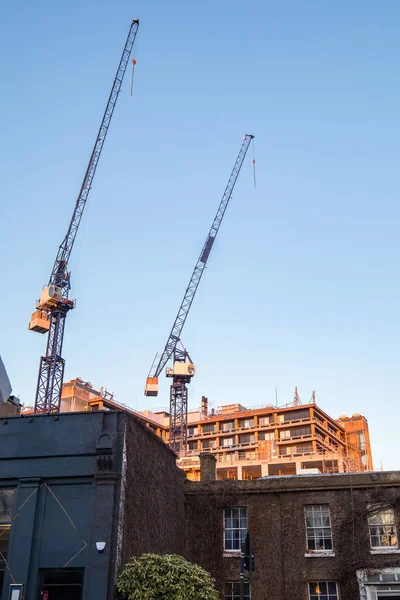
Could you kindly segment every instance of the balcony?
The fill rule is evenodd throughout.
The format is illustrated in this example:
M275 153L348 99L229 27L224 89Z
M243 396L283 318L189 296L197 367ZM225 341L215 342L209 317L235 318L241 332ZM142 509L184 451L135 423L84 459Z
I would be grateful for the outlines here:
M310 434L303 435L299 436L293 436L286 438L280 438L275 441L279 444L286 443L291 443L292 441L296 441L309 440L319 436L313 436L311 432Z
M237 451L232 453L223 455L217 456L217 462L225 464L227 463L231 463L244 461L248 461L259 460L259 455L258 451L256 451L249 453Z

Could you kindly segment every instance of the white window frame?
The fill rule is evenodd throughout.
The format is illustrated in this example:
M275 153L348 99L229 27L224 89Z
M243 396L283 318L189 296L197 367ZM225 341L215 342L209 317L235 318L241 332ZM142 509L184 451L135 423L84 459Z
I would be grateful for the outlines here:
M335 556L334 551L333 537L332 526L332 522L330 512L330 508L328 504L312 504L304 506L304 513L306 533L306 552L305 556ZM321 548L309 549L309 530L314 530L323 529L328 529L328 527L323 525L319 526L314 525L311 527L307 525L307 510L312 509L313 515L314 516L314 509L318 509L327 508L328 512L329 520L329 526L331 545L331 549ZM321 510L319 515L316 510L315 516L324 516L323 515ZM327 535L325 539L324 532L323 531L322 537L323 540L330 538ZM313 539L317 539L316 537Z
M244 541L247 531L247 509L244 507L232 507L228 508L225 508L223 512L223 521L224 543L224 554L229 556L233 554L240 554L242 542ZM232 531L239 531L239 548L226 548L226 534L225 536L227 530ZM245 518L246 522L246 527L237 527L239 528L231 527L226 528L226 518L238 518L240 519ZM231 512L239 510L239 517L233 517ZM227 514L230 510L232 516L227 517ZM244 511L244 516L243 518L241 511Z
M370 568L366 570L358 570L356 573L359 585L360 595L360 600L375 600L384 599L385 596L381 594L378 595L380 586L383 593L381 585L385 583L390 585L389 581L376 583L368 580L371 575L393 575L393 585L400 585L400 568L394 568L372 569ZM387 591L387 595L392 595L399 590L394 590L392 591Z
M225 587L224 600L233 600L240 599L240 591L236 593L233 586L235 585L235 583L237 587L241 586L239 581L230 581L226 582ZM247 584L248 588L248 595L244 595L244 600L250 599L251 597L251 586L250 582L245 582L245 587ZM227 592L226 589L227 585L231 585L232 587L231 591Z
M308 596L309 600L314 600L315 596L315 593L313 593L313 597L312 599L310 586L313 584L325 584L334 583L336 587L336 590L335 595L331 595L328 591L328 595L324 594L324 599L326 596L327 600L340 600L339 591L339 587L337 581L333 580L325 580L323 581L316 581L308 582ZM318 594L317 597L318 598L320 594ZM322 591L321 594L322 596Z
M394 552L399 549L398 542L397 531L394 511L392 507L382 508L380 511L378 507L373 513L368 516L369 537L370 545L371 552L386 553ZM392 527L394 531L394 536L396 539L396 545L380 545L374 546L372 539L372 529L375 528L381 528L388 527ZM392 520L390 524L382 522L380 523L372 523L369 521L373 518L377 517L381 514L391 512ZM381 540L382 535L378 532L378 538ZM374 507L370 506L368 510L373 511Z

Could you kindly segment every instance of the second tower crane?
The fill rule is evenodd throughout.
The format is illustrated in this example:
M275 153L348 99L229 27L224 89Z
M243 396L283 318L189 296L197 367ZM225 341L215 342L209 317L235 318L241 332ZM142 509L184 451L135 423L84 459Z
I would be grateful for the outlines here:
M206 265L234 188L249 146L254 136L250 134L246 134L243 139L241 147L211 227L191 277L175 320L163 351L160 357L156 356L147 379L145 390L145 396L157 396L159 387L157 379L171 357L173 357L173 367L166 370L166 376L172 378L172 383L170 387L170 412L169 445L177 454L183 455L186 451L187 439L187 428L188 396L187 387L195 373L195 366L185 348L178 348L180 336Z

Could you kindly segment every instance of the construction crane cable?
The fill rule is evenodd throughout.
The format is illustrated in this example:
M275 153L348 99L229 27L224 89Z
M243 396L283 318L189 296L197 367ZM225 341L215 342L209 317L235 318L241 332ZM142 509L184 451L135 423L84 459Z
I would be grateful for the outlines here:
M130 96L132 97L133 92L134 74L136 64L136 60L134 59L132 59L132 72L131 81Z
M256 188L256 167L255 150L255 146L254 137L253 139L252 149L253 151L253 162L252 160L253 166L253 172L254 184L254 188Z

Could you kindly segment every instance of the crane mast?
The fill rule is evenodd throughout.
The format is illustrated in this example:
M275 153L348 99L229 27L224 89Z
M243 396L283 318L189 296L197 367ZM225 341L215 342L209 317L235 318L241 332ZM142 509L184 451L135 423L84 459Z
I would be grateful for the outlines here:
M176 452L181 454L186 450L187 440L187 422L188 400L187 385L195 373L195 367L186 350L176 347L180 341L181 333L200 282L225 213L251 141L255 137L250 134L246 134L243 139L241 147L214 219L184 295L182 302L162 354L154 360L146 382L145 395L150 396L158 396L158 377L172 355L174 363L172 369L167 369L167 377L172 377L172 384L170 388L170 422L169 445Z
M131 25L106 107L83 181L66 234L58 250L48 284L42 291L29 325L29 329L41 333L48 333L46 355L41 357L39 371L34 409L35 413L59 412L60 406L65 361L62 357L62 349L66 314L75 307L75 301L69 299L70 277L67 267L97 167L110 124L139 26L139 19L134 19Z

